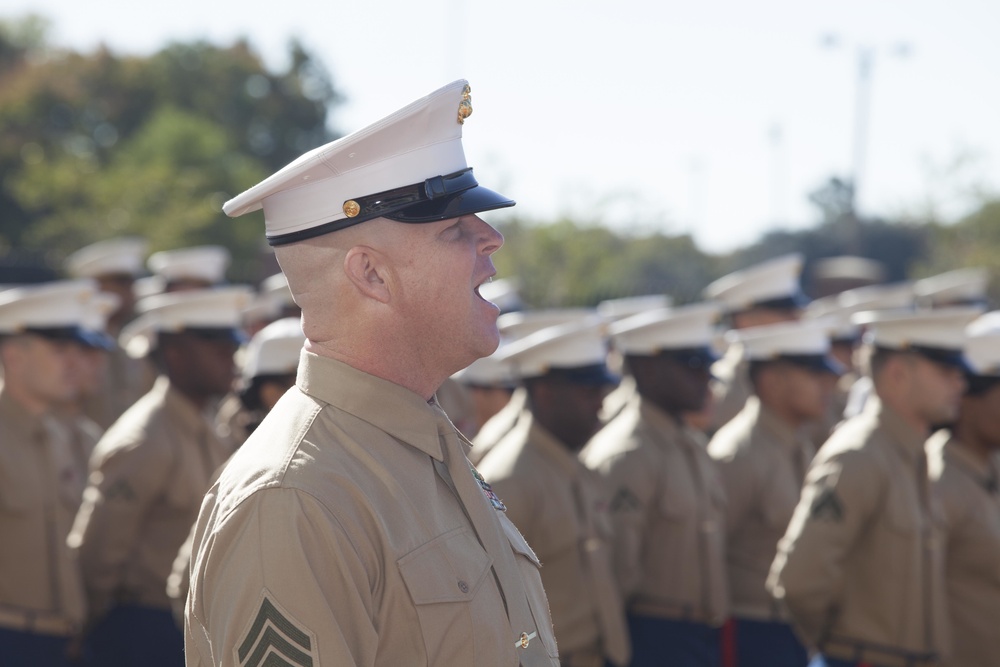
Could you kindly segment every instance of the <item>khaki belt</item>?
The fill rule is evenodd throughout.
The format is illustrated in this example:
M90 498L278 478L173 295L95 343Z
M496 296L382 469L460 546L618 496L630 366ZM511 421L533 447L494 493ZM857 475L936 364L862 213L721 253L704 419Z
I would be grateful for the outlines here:
M79 629L79 625L57 615L45 612L34 612L29 610L15 609L0 606L0 626L12 630L61 636L73 636Z

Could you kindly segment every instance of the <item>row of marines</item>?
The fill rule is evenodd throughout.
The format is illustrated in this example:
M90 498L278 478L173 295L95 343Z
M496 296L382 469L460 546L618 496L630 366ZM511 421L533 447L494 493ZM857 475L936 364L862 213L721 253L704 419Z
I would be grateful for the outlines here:
M471 456L545 566L541 570L564 665L685 665L805 665L811 648L828 664L996 664L1000 650L988 622L1000 596L989 577L998 537L995 406L1000 380L1000 325L977 307L907 310L906 286L851 291L828 303L804 309L797 286L799 258L789 256L722 280L713 301L670 309L661 297L606 302L598 309L510 312L499 320L505 342L496 353L456 375L439 393L453 420L475 439ZM0 292L5 378L0 404L6 416L5 494L12 539L2 569L6 592L0 612L5 655L18 655L17 634L61 637L50 645L89 665L151 663L182 664L180 635L170 607L185 595L186 559L174 563L213 474L291 382L304 335L293 317L264 328L242 353L241 400L218 401L231 387L235 353L250 316L263 325L246 288L218 287L225 255L214 247L174 251L163 293L141 299L136 318L113 341L107 334L123 300L96 286L128 283L140 270L143 244L129 240L100 243L71 259L78 280ZM126 388L99 370L113 363L152 386L103 439L96 420ZM721 315L789 320L734 329L728 336L730 354L718 360L718 320ZM851 386L871 394L815 458L814 438L835 429ZM750 390L737 414L716 430L717 404L735 400L737 383L719 381L728 371ZM271 292L268 313L274 320L295 307L281 290ZM855 360L863 348L868 385L856 382ZM726 310L734 288L746 307ZM471 418L467 403L493 403ZM860 326L867 328L867 347L857 347Z
M634 316L580 314L520 335L499 321L510 341L491 358L510 374L500 386L482 387L472 366L442 385L446 377L496 348L496 307L486 299L501 236L476 214L515 203L478 185L461 149L462 127L472 112L470 87L459 80L358 132L314 150L223 206L233 216L264 208L266 234L302 314L302 328L262 329L244 351L239 346L248 290L166 278L162 293L141 301L135 320L114 322L104 290L129 287L136 271L101 272L77 255L73 281L0 291L0 427L4 430L0 486L0 652L6 664L187 665L697 665L708 664L996 665L996 648L981 624L996 603L996 486L992 454L997 381L995 318L975 307L887 310L854 294L838 296L833 309L851 313L849 339L864 329L857 380L830 356L842 324L833 318L800 323L799 258L783 258L706 287L707 304L645 308ZM125 380L135 378L139 393L122 400L96 444L88 404L124 391ZM290 367L259 373L279 356L261 343L272 335L300 354L293 383ZM724 357L716 362L718 316L733 328ZM842 422L830 399L839 383L851 384ZM235 355L243 360L239 397L231 392ZM506 405L495 414L477 401L483 391ZM183 647L171 600L183 600ZM463 396L477 406L473 419L462 412ZM511 313L521 323L545 316Z

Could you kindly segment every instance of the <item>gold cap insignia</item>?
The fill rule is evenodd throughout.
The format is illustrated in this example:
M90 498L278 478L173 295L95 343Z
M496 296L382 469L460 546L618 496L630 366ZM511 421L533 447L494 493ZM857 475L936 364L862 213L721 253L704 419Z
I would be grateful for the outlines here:
M459 105L458 114L458 120L459 124L464 124L465 119L471 115L473 111L471 100L471 88L468 84L464 86L462 98Z
M350 218L356 217L360 212L360 206L355 200L349 200L343 203L343 210L346 216Z

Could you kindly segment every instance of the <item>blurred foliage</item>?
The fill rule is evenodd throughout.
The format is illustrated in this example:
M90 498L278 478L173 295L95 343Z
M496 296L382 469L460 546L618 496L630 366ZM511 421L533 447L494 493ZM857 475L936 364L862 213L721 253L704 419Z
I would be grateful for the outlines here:
M504 246L493 258L500 276L517 276L522 283L521 296L533 307L592 306L605 299L646 294L666 293L681 301L695 301L701 289L713 278L713 259L697 249L692 238L687 235L672 237L661 234L638 236L621 235L598 225L580 226L567 219L547 225L515 218L497 226L505 238Z
M201 42L171 44L149 57L118 56L103 48L88 54L50 49L45 40L47 25L35 16L0 24L0 227L0 251L45 252L52 263L84 244L119 234L138 234L150 238L152 250L212 243L227 245L234 254L231 278L253 278L263 236L259 221L232 221L221 212L222 203L311 148L333 139L327 125L327 113L340 101L327 70L297 43L289 45L289 66L284 72L272 73L245 41L224 48Z
M914 275L920 277L933 275L961 267L985 267L990 270L991 278L988 293L990 302L994 308L1000 307L1000 199L992 199L984 202L978 210L951 225L936 223L928 226L930 253L915 267Z

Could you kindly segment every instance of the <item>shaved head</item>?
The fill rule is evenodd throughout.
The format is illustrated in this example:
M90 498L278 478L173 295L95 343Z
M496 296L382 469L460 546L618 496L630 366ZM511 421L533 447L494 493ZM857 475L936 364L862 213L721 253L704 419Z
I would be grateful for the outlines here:
M275 253L296 303L301 307L307 349L342 361L371 374L402 384L428 396L450 375L497 348L496 320L498 309L478 295L478 286L495 274L490 255L502 245L503 236L475 215L428 223L407 224L380 218L300 242L276 247Z

